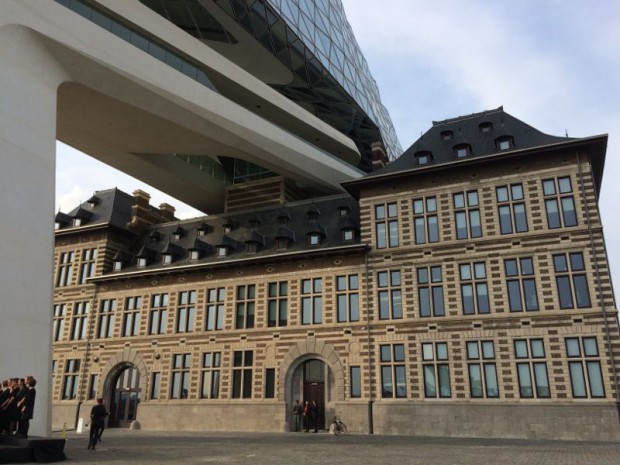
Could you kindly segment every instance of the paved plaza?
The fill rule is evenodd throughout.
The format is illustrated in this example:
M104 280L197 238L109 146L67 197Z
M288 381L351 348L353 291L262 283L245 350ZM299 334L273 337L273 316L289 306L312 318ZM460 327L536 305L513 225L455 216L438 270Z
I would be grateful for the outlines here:
M246 464L251 465L304 464L336 464L340 465L387 464L455 465L475 464L502 465L514 464L541 465L616 465L620 464L620 443L609 443L541 441L423 438L397 436L360 435L336 436L326 433L229 433L132 431L123 429L105 430L103 440L94 451L87 450L88 434L68 433L65 451L70 463L155 465L196 464ZM60 437L60 433L55 433L53 437Z

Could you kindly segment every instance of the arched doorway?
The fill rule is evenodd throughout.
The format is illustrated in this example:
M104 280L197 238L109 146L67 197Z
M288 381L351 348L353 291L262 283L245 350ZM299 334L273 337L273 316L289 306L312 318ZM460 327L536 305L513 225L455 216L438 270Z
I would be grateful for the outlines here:
M300 367L302 376L303 388L303 402L308 401L310 405L314 400L318 407L318 415L317 420L318 429L325 429L325 381L327 376L325 363L317 359L312 359L303 363Z
M110 415L108 423L109 427L128 427L137 417L137 411L141 396L140 379L140 374L135 366L129 365L121 370L112 381L110 392Z

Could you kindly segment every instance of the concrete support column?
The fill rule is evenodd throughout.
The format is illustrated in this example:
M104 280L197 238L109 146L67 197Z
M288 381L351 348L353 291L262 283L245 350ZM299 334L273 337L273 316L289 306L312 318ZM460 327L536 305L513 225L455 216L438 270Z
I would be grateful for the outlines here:
M2 268L0 283L0 378L34 376L38 381L34 417L31 422L30 435L49 436L51 421L51 342L54 203L57 87L68 77L48 53L41 38L33 32L20 26L4 25L0 23L0 222L2 226L0 238L0 261Z

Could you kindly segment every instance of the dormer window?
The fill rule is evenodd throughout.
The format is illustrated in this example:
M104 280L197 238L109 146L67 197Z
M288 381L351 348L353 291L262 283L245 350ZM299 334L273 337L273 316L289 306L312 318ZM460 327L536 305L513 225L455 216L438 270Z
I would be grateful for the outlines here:
M290 220L290 216L287 211L283 210L277 216L278 225L286 225L288 224Z
M479 129L480 133L488 133L492 132L493 126L491 122L484 122L479 125Z
M256 253L258 250L259 244L256 242L248 242L247 245L247 253Z
M496 148L499 152L500 151L508 150L514 147L514 141L512 137L510 136L505 136L500 138L496 139Z
M59 222L55 222L54 227L55 230L59 230L61 227L61 223Z
M73 226L81 226L82 224L82 219L80 218L74 218L73 221Z
M138 257L137 262L137 267L139 268L143 268L147 266L147 258L145 257Z
M181 239L182 238L184 234L184 230L180 226L176 226L178 227L172 232L172 238L177 241Z
M216 249L218 258L219 257L226 257L228 254L228 247L224 246L218 246Z
M164 265L168 265L172 263L173 258L172 254L163 254L162 257L162 264Z
M470 155L471 153L471 146L468 144L461 144L454 147L455 155L456 153L457 158L464 158Z
M351 210L349 206L342 206L338 207L340 217L345 217L350 215L350 212Z
M425 151L420 151L415 154L415 158L417 163L417 165L426 165L430 163L432 156L431 152Z
M158 232L156 231L152 231L149 235L148 237L151 242L156 242L159 240L160 236Z
M285 250L289 248L291 242L290 239L286 238L276 238L276 249L279 250Z
M447 141L452 139L453 135L453 131L449 130L444 130L446 131L442 131L440 135L442 139L442 140Z
M316 246L320 244L321 240L321 235L318 233L311 233L308 235L309 239L309 245L312 246Z
M348 229L344 229L342 232L342 240L345 242L353 241L355 236L355 230L352 228Z
M87 200L87 202L90 208L92 208L96 206L100 201L100 200L97 196L93 195L92 197Z
M311 220L316 220L320 215L320 210L314 205L313 205L307 210L306 214L308 219Z
M193 261L201 259L200 258L200 251L198 250L190 250L189 253L189 259Z
M208 226L204 223L203 223L196 229L198 237L199 236L204 236L207 234L208 230Z
M123 266L123 264L122 260L115 260L113 263L113 271L121 271Z

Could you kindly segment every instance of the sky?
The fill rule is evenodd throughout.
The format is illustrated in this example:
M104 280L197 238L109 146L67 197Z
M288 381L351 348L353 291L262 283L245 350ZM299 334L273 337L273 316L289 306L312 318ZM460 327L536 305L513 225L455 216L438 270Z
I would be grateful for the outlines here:
M620 234L620 215L615 214L616 203L620 198L620 139L620 2L616 0L600 0L589 2L578 0L466 0L443 0L439 2L410 0L343 0L347 16L379 88L382 101L390 114L402 147L406 149L436 121L496 108L503 105L505 111L545 133L558 136L583 137L609 133L605 170L599 202L615 288L620 291L620 242L615 235ZM117 187L129 193L141 189L151 193L151 204L169 203L177 208L177 217L184 218L200 215L196 210L59 142L57 147L56 210L67 212L89 198L94 191Z

